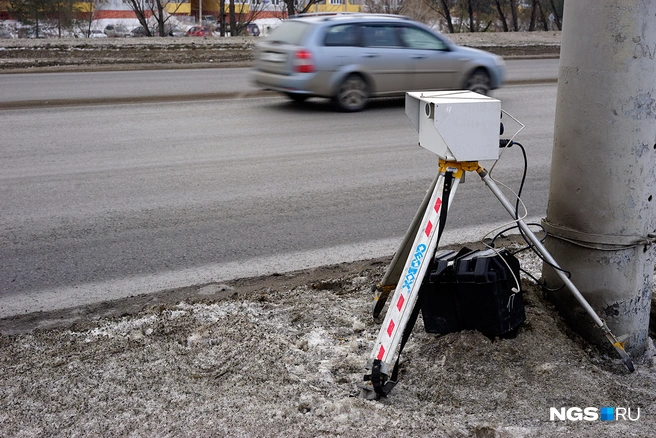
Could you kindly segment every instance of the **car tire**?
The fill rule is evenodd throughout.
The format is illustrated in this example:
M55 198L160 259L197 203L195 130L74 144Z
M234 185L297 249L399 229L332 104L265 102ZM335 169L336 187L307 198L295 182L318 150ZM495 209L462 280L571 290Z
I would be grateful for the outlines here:
M286 93L287 97L294 102L298 103L302 103L306 101L307 100L309 96L303 94L293 93Z
M486 71L481 69L477 69L471 74L467 80L465 87L466 89L480 94L487 95L489 94L491 87L490 82L490 76Z
M333 105L339 110L347 112L352 112L361 111L367 104L369 96L367 83L362 76L355 74L351 74L338 86L336 94L332 99Z

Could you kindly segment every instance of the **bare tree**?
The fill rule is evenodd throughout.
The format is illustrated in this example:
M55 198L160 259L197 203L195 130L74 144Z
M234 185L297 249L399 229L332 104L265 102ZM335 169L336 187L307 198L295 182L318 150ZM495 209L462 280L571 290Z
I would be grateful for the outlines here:
M306 13L310 10L312 6L316 4L320 4L324 3L324 0L309 0L301 1L289 0L285 0L286 7L288 16L296 15Z
M136 17L141 25L145 30L146 36L152 36L151 30L146 16L147 10L144 2L140 0L127 0L128 4L135 14ZM156 1L161 1L159 0L153 0Z
M466 5L465 5L467 12L469 24L469 31L472 32L476 32L476 30L477 26L475 26L474 13L474 8L472 2L472 0L466 0Z
M236 36L238 35L237 24L235 13L235 5L234 0L229 0L229 17L231 36Z
M455 31L451 14L451 2L448 0L426 0L426 4L434 11L438 13L444 20L449 33L455 33Z
M531 11L529 26L529 31L535 31L536 29L537 12L539 0L532 0Z
M517 7L516 0L509 0L510 4L511 13L513 29L515 32L519 30L518 20L517 11Z
M537 0L536 4L538 11L537 13L543 27L544 32L545 31L549 30L548 22L545 14L540 0Z
M560 2L561 4L561 8L560 9L561 13L559 13L559 9L556 4L554 0L550 0L550 2L555 22L558 30L562 30L561 14L562 12L562 2Z
M89 37L91 33L91 29L97 6L98 0L89 0L78 4L76 12L77 12L79 17L83 17L76 21L76 27L84 36Z
M365 0L364 7L365 7L365 11L373 13L396 14L401 14L404 8L405 4L405 0Z
M60 39L63 35L64 31L72 30L74 21L73 16L74 4L74 0L51 0L49 6L48 16L53 20L57 30L57 35Z
M265 9L266 5L264 1L260 0L256 0L249 5L248 12L246 13L243 12L243 7L239 14L239 21L233 26L232 21L230 26L231 32L231 36L235 36L244 35L247 33L247 26L259 17ZM226 0L221 0L224 2Z
M546 16L544 12L544 8L541 0L532 0L528 30L533 31L537 30L538 26L538 21L544 31L549 30L549 24Z
M26 24L34 25L35 38L41 37L41 26L46 19L49 5L47 0L10 0L8 10L20 21Z
M509 13L513 31L519 31L519 20L517 10L517 4L516 0L495 0L495 9L504 32L511 31L508 22L508 9Z
M223 12L224 10L225 12L225 0L220 0L219 3L219 9L221 12L219 16L219 28L220 36L225 36L226 23L225 16Z
M165 5L170 4L175 4L173 14L177 11L186 0L162 1L164 0L126 0L128 4L133 11L140 24L144 28L146 36L153 36L151 29L148 22L148 18L151 17L155 20L157 29L157 35L162 36L166 36L167 34L165 25L172 15L165 10Z
M507 20L500 0L495 0L496 7L499 18L502 24L502 27L504 32L508 32L509 30Z
M457 4L456 12L459 16L458 22L461 27L466 23L468 23L466 29L470 32L486 32L495 20L495 16L494 9L488 0L460 0Z
M440 15L432 8L427 4L426 0L403 0L398 13L409 17L415 20L426 24L432 27L440 22Z
M430 9L438 14L450 33L463 31L476 32L486 31L493 26L503 32L526 30L534 31L539 27L549 31L549 27L562 29L562 15L564 0L541 0L521 1L513 0L445 0L422 0ZM410 0L404 0L404 6L409 4ZM408 14L408 5L403 13ZM547 13L545 7L549 9Z

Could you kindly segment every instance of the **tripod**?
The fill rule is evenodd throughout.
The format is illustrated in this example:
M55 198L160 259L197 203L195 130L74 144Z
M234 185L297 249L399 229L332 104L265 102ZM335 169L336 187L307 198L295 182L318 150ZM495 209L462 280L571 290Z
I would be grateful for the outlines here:
M371 374L365 376L366 383L362 388L362 395L366 398L376 398L387 395L396 384L398 369L398 361L403 347L411 332L419 312L418 299L420 286L437 248L444 226L448 209L452 203L456 190L466 171L475 171L516 222L519 228L542 258L554 268L561 279L617 351L629 370L634 371L633 364L623 345L613 334L606 324L597 314L531 230L522 220L517 218L515 209L483 167L476 161L459 162L440 159L438 173L423 201L406 235L381 281L375 288L373 314L376 318L381 312L392 290L394 293L368 362L366 367L371 370Z

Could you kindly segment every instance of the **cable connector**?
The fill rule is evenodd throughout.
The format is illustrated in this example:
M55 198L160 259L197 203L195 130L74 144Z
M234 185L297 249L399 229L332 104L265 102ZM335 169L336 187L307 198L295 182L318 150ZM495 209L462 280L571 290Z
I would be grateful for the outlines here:
M510 147L514 144L512 140L508 139L500 139L499 142L499 147L502 148Z

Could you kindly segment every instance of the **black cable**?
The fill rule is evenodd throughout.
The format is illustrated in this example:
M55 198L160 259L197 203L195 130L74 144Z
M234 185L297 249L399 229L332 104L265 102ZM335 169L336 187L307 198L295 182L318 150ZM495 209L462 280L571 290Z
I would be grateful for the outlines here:
M512 141L502 140L500 144L503 147L511 147L515 145L519 146L523 154L524 166L523 173L519 188L516 196L515 215L515 219L519 221L519 215L518 213L520 201L527 173L527 167L528 167L526 151L522 144ZM547 261L536 249L526 236L521 228L517 225L510 228L511 229L517 227L521 236L527 242L527 247L521 250L516 252L517 253L525 250L530 249L545 263L553 269L561 271L569 278L571 278L571 272L568 271ZM540 282L536 280L536 283L546 292L554 292L563 288L564 284L556 289L550 289ZM543 227L539 225L545 232L545 238L547 234ZM530 274L529 277L534 278Z
M528 166L527 161L527 157L525 149L520 143L512 141L509 146L515 145L519 146L521 150L523 155L524 165L523 173L518 192L517 191L517 196L515 210L515 219L517 220L519 219L518 215L519 203L523 189L527 173L527 168ZM521 233L521 228L520 231Z
M565 287L565 286L564 282L560 287L556 288L548 288L545 284L522 268L520 266L520 271L522 272L531 279L542 289L544 294L549 293L557 292Z
M503 234L514 229L519 228L517 224L506 228L496 233L494 237L490 241L489 246L495 247L495 243L498 238L503 237L507 237ZM540 228L545 234L540 240L540 243L544 241L546 237L546 231L542 225L537 223L528 223L527 226L535 226ZM513 253L514 254L518 253L530 248L528 244L527 246Z

